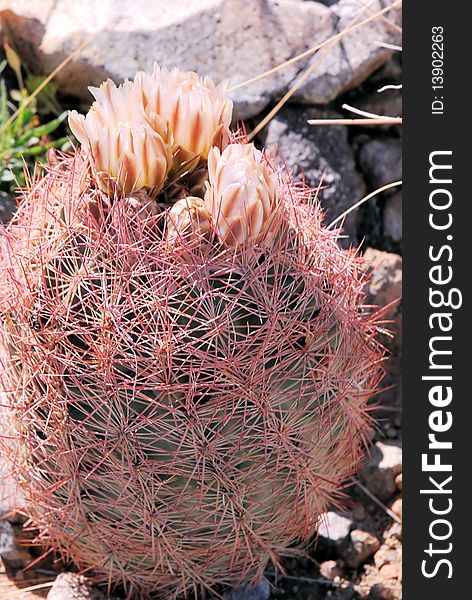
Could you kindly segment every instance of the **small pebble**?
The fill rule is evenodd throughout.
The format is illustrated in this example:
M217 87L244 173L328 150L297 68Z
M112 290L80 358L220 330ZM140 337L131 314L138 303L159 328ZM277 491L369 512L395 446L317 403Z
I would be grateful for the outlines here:
M103 594L98 590L89 585L84 577L75 573L67 572L62 572L55 580L47 596L47 600L114 600Z
M328 560L320 564L320 574L324 577L331 580L335 580L335 578L339 578L342 574L342 572L337 562L333 560Z
M382 566L379 571L381 575L384 579L398 579L400 569L398 563L389 563Z
M375 554L374 559L374 563L379 570L386 564L394 564L398 562L401 558L402 551L400 542L394 538L388 538L382 545Z
M368 532L357 529L352 531L346 543L344 543L341 550L341 554L347 565L352 568L356 568L363 563L380 548L380 543L378 539Z
M319 537L331 542L338 543L342 542L349 534L352 524L352 520L349 514L340 514L333 511L329 511L321 515L318 521L318 533Z
M384 539L393 538L397 540L401 540L402 538L402 524L397 522L393 522L389 529L385 531L383 535Z
M361 479L369 490L381 501L388 501L395 494L396 490L395 478L402 472L402 447L397 443L389 441L388 443L378 441L371 449L370 455L364 464L360 472Z
M370 600L401 600L402 594L401 586L396 587L386 586L382 584L375 584L371 589L368 598Z
M396 514L401 520L402 518L402 498L398 498L392 503L391 508L392 512Z
M363 521L365 519L366 515L366 511L364 506L360 503L355 503L353 507L353 512L355 519L359 521Z

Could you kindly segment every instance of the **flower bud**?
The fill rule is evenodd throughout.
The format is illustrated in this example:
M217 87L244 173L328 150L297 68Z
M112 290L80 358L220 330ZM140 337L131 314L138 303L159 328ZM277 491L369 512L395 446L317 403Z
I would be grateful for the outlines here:
M210 216L204 204L204 201L200 198L190 196L176 202L169 211L167 215L166 226L166 237L169 242L174 242L180 237L184 237L190 232L199 234L203 234L209 231L209 222Z
M106 192L110 191L110 179L115 180L121 192L127 195L144 188L152 195L156 195L162 188L172 164L172 137L171 132L165 120L156 116L152 120L148 120L144 112L141 99L133 83L127 82L118 87L109 79L98 88L89 88L96 100L85 117L74 111L69 112L69 124L72 131L84 148L89 151L92 162L97 173L100 186Z
M208 157L208 167L209 181L205 195L205 204L211 216L212 225L220 240L227 245L232 246L252 241L268 245L274 238L278 219L277 212L277 183L275 174L265 161L261 152L255 148L253 144L236 144L228 145L222 154L218 148L212 148Z

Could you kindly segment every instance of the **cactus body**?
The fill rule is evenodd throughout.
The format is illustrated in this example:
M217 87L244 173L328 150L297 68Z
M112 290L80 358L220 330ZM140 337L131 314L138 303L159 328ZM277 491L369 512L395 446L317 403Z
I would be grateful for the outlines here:
M362 280L357 257L337 246L337 233L323 228L321 212L310 191L277 176L277 230L272 229L270 241L224 245L216 232L189 217L168 218L172 209L144 192L107 194L80 150L72 157L63 157L25 191L23 203L7 231L1 251L0 330L2 450L10 459L27 501L27 508L46 542L96 578L145 596L155 592L167 596L260 577L269 560L277 561L294 541L308 539L315 531L317 517L335 497L341 483L357 466L368 421L366 402L379 384L380 354L371 317L362 306Z

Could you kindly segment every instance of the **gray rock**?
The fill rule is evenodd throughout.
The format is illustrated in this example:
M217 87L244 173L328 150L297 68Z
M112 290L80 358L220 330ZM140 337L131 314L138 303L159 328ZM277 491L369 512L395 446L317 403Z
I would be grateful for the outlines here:
M319 198L326 213L326 223L332 221L364 196L365 188L362 178L356 170L354 156L348 141L347 127L341 126L312 126L306 123L308 119L321 118L334 118L338 116L335 112L299 105L284 107L272 120L261 137L268 151L279 151L288 169L299 179L303 176L306 183L315 189L322 181L324 188L319 193ZM356 216L353 212L346 220L344 227L352 242L357 243Z
M370 455L364 463L360 471L360 475L361 479L369 490L379 499L384 502L389 500L396 492L396 486L395 479L402 471L402 450L400 446L393 442L384 443L379 441L371 448Z
M8 521L0 520L0 555L6 566L10 569L16 569L25 567L31 560L31 556L26 548L18 544L16 540L13 526Z
M269 582L266 578L262 578L258 584L249 584L251 583L244 584L227 592L223 596L224 600L268 600L271 594L271 590Z
M362 564L380 548L380 542L374 535L362 530L356 529L351 532L348 538L347 537L341 546L340 553L347 566L351 568L357 568Z
M383 214L383 226L384 234L392 239L393 242L401 242L402 238L402 193L399 192L388 198L385 204Z
M381 67L374 72L370 78L370 84L377 86L377 88L383 87L384 85L399 84L402 82L402 73L401 52L395 51L390 59L384 63ZM379 96L384 93L375 93Z
M23 503L23 497L4 465L2 465L1 455L0 458L0 519L9 513L10 513L19 507L19 505ZM14 521L13 514L12 517L9 521Z
M10 220L13 213L16 209L17 205L14 199L11 195L4 191L0 191L0 223L6 224Z
M0 13L6 33L27 63L43 73L50 73L61 61L79 48L73 59L55 78L63 92L90 100L87 85L97 85L107 77L117 80L133 77L137 70L150 70L154 61L169 67L177 66L209 75L217 82L229 78L231 87L259 75L333 36L350 23L357 14L362 21L370 14L354 0L343 0L331 7L315 2L297 2L286 0L167 0L103 0L98 10L96 0L82 0L78 3L67 0L0 0ZM378 46L378 41L398 42L398 33L380 18L343 37L342 42L316 58L306 58L286 66L270 76L233 90L231 95L235 103L235 118L245 118L257 114L274 99L282 96L297 76L313 60L317 60L317 67L297 96L304 101L325 103L332 100L342 91L354 86L390 57L391 52ZM380 10L381 0L370 3L371 11ZM399 21L400 13L392 10L388 17Z
M363 173L369 192L376 190L386 184L401 180L402 176L402 143L401 138L369 139L366 134L361 134L354 141L354 145L363 144L357 152L358 166ZM359 236L367 240L368 244L388 250L398 250L395 241L384 233L383 208L388 197L397 187L380 194L376 194L364 205L359 210Z
M14 532L13 528L10 523L4 521L0 521L0 555L7 555L11 552L15 545L14 536Z
M394 181L400 180L402 176L402 144L400 139L388 139L384 140L372 140L366 143L361 149L359 153L359 163L362 170L365 174L368 181L373 188L377 188Z
M342 92L357 86L367 77L390 58L392 53L379 45L380 41L396 44L400 43L400 38L393 28L380 19L376 19L343 37L339 44L333 46L327 45L311 58L305 70L315 64L314 70L311 76L294 95L294 99L304 102L316 104L323 104L332 100ZM369 2L369 10L364 6L360 8L358 0L341 0L330 7L334 20L334 35L351 26L356 22L363 21L386 5L382 0ZM401 19L400 9L389 11L387 18L398 24Z
M387 90L383 92L375 92L364 97L357 102L356 103L356 107L365 111L381 115L395 117L401 117L403 113L402 104L402 94L401 90ZM391 125L384 125L383 128L391 127Z
M112 599L90 586L87 582L84 577L74 573L64 572L57 577L47 596L47 600L112 600Z

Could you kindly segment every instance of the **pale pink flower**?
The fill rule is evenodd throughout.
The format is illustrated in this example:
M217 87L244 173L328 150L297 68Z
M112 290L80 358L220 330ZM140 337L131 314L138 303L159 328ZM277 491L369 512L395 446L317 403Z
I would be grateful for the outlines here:
M115 180L123 193L128 194L146 188L153 196L162 189L172 164L172 133L166 121L156 116L150 120L146 116L140 95L136 93L136 86L131 82L126 82L118 87L110 79L97 88L89 88L96 100L85 117L74 111L69 112L69 124L73 133L85 149L89 152L101 186L108 192L110 188L109 179Z
M215 145L223 148L229 141L229 127L232 115L232 103L226 96L227 81L217 85L208 77L202 78L194 72L185 72L180 69L174 69L170 71L155 64L152 74L138 73L134 83L141 88L145 113L151 121L154 115L158 115L167 120L172 129L174 142L174 151L177 152L176 160L180 163L197 158L206 159L210 148Z

